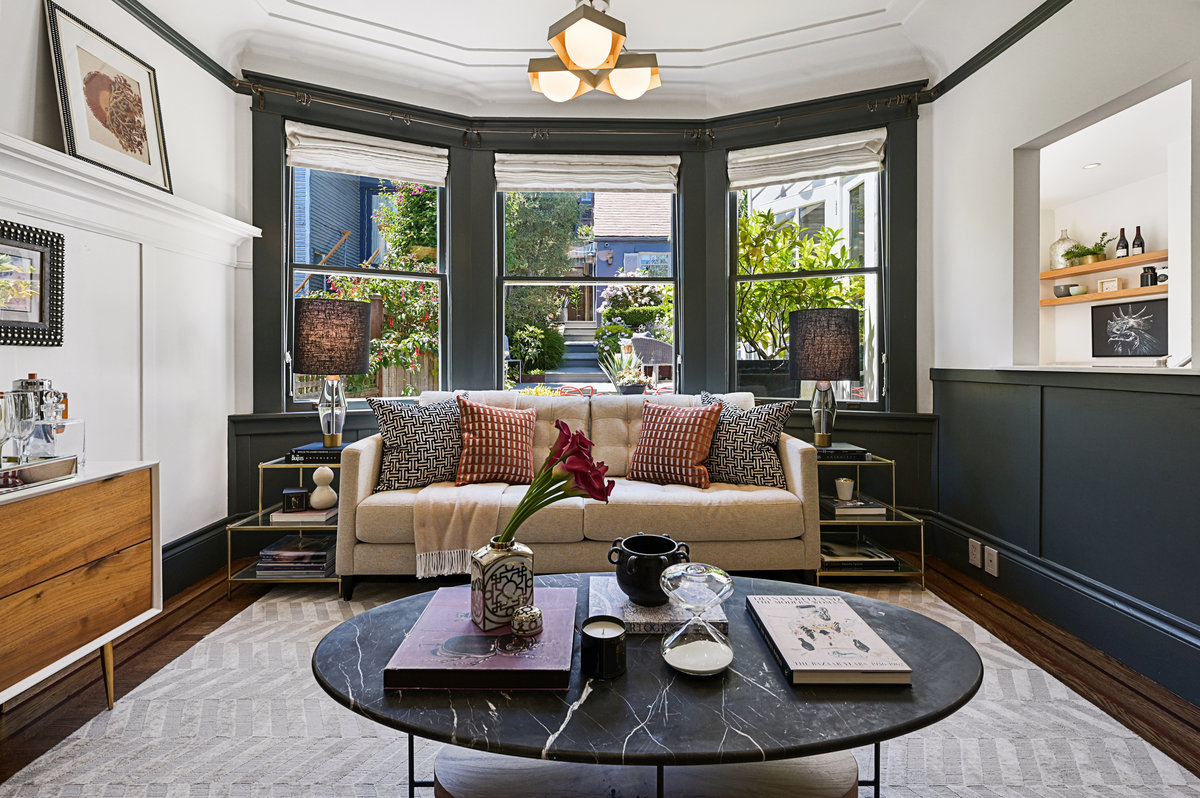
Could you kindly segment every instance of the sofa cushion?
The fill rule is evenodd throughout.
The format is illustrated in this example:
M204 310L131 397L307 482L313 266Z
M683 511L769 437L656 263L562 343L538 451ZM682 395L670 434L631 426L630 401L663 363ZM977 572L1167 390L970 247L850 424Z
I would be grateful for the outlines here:
M749 410L723 404L706 463L711 481L787 489L787 483L777 449L784 426L793 412L794 402L775 402L756 406ZM701 405L711 405L721 400L706 392L701 392Z
M556 502L539 510L522 523L516 533L516 539L525 544L578 542L584 540L583 531L584 505L593 501L583 498L571 497ZM497 527L501 532L512 516L518 503L529 489L529 485L510 485L501 496L501 507Z
M361 501L357 506L355 514L354 534L358 541L366 543L414 543L414 508L419 488L375 492Z
M557 439L558 433L554 425L557 420L562 420L573 430L589 431L589 398L580 396L541 396L519 393L515 391L472 391L467 396L470 400L491 406L518 409L533 408L537 414L534 433L533 458L535 467L541 466L548 454L551 446ZM418 397L419 404L427 404L454 398L455 393L427 391Z
M664 484L679 484L707 488L709 484L708 470L702 463L707 459L711 442L720 414L720 403L704 407L666 407L646 401L643 407L643 416L638 442L632 455L628 479Z
M367 401L375 416L383 441L383 450L379 479L374 491L383 491L421 487L436 482L454 480L457 472L462 445L459 409L454 399L421 406L407 402L369 397Z
M699 396L684 394L668 394L649 397L612 395L598 395L591 397L591 413L590 438L594 441L593 456L596 461L604 461L609 467L608 477L627 476L634 449L640 434L643 402L648 401L654 404L679 407L694 407L699 405ZM754 394L746 392L713 395L717 398L745 410L754 407Z
M529 484L534 477L533 446L536 412L533 408L522 410L499 408L471 401L459 396L457 400L461 416L462 438L462 451L456 481L457 485L488 482L506 482L512 484Z
M714 483L706 489L680 485L659 485L618 478L608 503L588 501L584 507L584 536L590 540L608 541L642 532L670 535L680 541L746 541L787 539L800 536L804 528L802 503L795 494L775 488Z

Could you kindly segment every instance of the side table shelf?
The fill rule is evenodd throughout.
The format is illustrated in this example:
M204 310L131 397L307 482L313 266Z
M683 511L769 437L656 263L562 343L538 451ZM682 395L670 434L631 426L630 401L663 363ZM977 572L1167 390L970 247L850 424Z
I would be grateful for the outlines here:
M233 563L233 538L235 533L273 531L287 534L308 535L336 535L337 523L336 514L327 524L303 523L271 523L270 515L283 506L279 503L264 507L264 473L270 469L294 469L298 476L298 486L304 487L305 470L314 470L323 466L338 470L341 463L292 463L286 456L259 463L258 511L226 526L227 548L227 598L231 598L234 584L248 582L275 584L308 583L326 583L338 585L339 596L341 591L341 576L281 576L261 577L257 575L258 563L252 563L235 571Z
M863 461L818 460L818 469L825 468L854 469L855 487L861 486L861 468L881 467L890 469L891 494L889 499L870 496L856 491L855 495L884 504L885 513L869 515L837 516L832 509L822 506L820 510L821 542L837 542L859 553L868 548L878 549L895 559L895 567L874 567L867 562L851 567L827 567L828 558L822 553L822 563L816 574L818 586L823 578L855 578L859 577L908 578L920 580L921 589L925 589L925 534L924 521L896 508L895 495L895 461L870 454L870 459ZM887 529L898 527L915 528L918 540L915 561L866 539L866 530L873 528Z

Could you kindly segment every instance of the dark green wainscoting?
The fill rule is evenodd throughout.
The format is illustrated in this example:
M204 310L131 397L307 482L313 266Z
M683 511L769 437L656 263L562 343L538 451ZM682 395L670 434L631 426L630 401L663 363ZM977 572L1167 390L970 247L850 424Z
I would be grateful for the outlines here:
M933 369L935 408L941 420L937 456L938 514L931 525L936 555L1194 703L1200 704L1200 559L1200 519L1196 486L1200 473L1200 379L1190 374L1126 374ZM967 564L967 540L971 536L999 549L1001 557L998 579Z

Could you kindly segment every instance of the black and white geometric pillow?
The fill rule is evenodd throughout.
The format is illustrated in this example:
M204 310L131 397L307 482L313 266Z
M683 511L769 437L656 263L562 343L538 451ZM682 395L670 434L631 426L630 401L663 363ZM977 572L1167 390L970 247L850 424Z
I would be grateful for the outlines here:
M460 415L455 397L422 406L406 402L370 397L367 401L375 415L383 440L383 451L379 481L374 492L400 489L424 487L433 483L455 480L462 450Z
M743 410L728 403L723 403L719 421L712 440L707 465L711 481L787 489L786 478L776 449L784 427L794 408L793 402L776 402L757 406L749 410ZM709 405L719 402L720 398L705 391L701 393L701 405Z

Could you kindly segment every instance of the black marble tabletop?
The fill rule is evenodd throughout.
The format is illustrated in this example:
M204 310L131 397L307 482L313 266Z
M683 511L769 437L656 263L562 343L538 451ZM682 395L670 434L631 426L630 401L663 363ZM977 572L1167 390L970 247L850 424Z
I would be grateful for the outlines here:
M383 690L382 669L433 594L425 593L377 607L339 625L322 640L313 656L313 669L318 682L335 699L352 710L385 725L429 739L501 754L577 762L638 765L710 764L780 759L841 750L899 736L943 719L966 703L982 684L983 665L973 646L949 628L917 613L876 600L822 588L763 579L735 577L735 593L725 604L735 661L722 675L704 677L688 676L672 670L660 656L661 635L629 635L626 675L610 681L583 679L579 671L579 644L576 638L571 684L568 691ZM745 611L746 594L841 595L913 669L911 685L791 685ZM589 574L537 576L537 586L578 588L577 624L586 617Z

